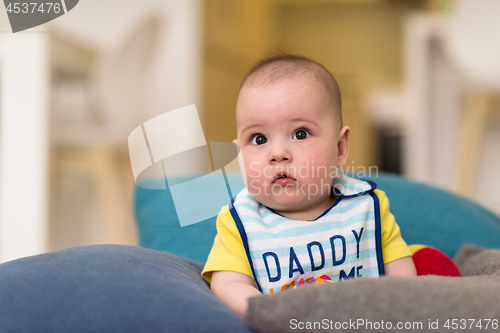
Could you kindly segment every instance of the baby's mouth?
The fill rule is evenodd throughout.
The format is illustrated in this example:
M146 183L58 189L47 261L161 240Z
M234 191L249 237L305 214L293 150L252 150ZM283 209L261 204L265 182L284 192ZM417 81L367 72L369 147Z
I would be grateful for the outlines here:
M285 172L279 172L277 173L276 173L275 177L272 183L274 183L278 180L283 179L288 179L296 181L294 180L297 180L292 177L288 176L289 175Z

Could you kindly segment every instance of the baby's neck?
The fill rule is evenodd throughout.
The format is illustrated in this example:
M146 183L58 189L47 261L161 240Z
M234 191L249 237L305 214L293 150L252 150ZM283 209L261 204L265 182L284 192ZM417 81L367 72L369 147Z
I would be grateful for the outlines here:
M294 220L311 221L316 219L335 203L339 199L332 194L329 197L316 205L303 210L297 211L292 211L272 210L275 212L283 216Z

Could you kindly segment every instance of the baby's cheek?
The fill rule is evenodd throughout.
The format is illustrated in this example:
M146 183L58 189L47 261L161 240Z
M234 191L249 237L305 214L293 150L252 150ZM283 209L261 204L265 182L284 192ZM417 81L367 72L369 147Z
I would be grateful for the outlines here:
M267 174L265 169L262 169L258 172L254 172L247 178L248 182L248 186L247 188L252 196L257 200L263 203L271 196L272 187L271 182L274 177L269 175L271 174L271 170L267 170Z
M317 161L321 163L315 163L307 169L307 177L302 178L301 180L304 185L304 189L309 193L307 194L315 196L318 195L326 195L330 193L332 181L335 176L335 166L332 166L327 163L329 161Z
M247 188L249 192L253 197L257 199L262 194L262 190L260 186L259 185L259 181L255 179L249 179L248 185Z
M247 172L247 187L251 194L255 194L260 195L260 192L262 192L265 185L265 179L261 173L260 174L256 172Z

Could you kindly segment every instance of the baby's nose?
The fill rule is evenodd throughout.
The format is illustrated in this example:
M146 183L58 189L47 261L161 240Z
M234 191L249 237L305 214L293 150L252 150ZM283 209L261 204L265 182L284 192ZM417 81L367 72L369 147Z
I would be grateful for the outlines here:
M272 163L286 161L290 162L292 160L292 156L290 150L284 145L274 145L272 148L269 158L270 163Z

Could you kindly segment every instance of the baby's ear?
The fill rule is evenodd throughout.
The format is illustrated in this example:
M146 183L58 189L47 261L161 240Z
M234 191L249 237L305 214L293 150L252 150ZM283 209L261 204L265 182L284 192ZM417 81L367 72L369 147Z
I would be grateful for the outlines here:
M238 145L237 143L237 139L234 139L232 142L233 144Z
M344 126L341 130L339 134L339 137L337 145L338 151L338 166L341 167L346 163L348 157L349 151L349 139L350 129L348 126Z

